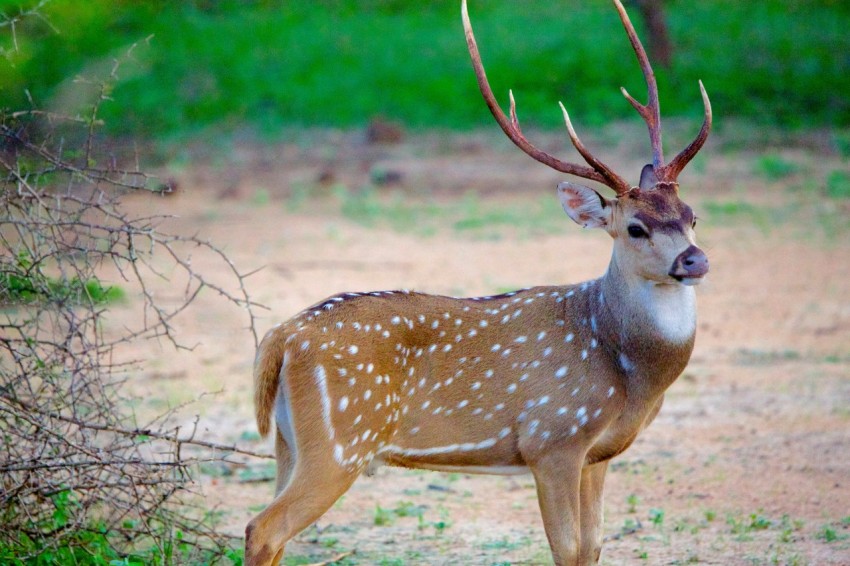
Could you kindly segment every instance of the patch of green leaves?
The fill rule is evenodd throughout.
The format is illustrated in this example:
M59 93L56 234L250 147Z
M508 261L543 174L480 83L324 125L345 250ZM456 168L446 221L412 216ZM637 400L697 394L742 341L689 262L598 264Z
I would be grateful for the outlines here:
M41 302L83 304L104 304L118 302L125 299L125 292L118 286L106 285L97 278L93 278L83 281L76 277L52 277L45 274L26 253L22 252L10 265L5 266L4 273L0 274L0 303L26 303Z
M210 551L202 551L179 530L165 522L158 521L156 517L150 517L143 528L134 520L126 519L120 528L132 533L140 528L152 529L160 545L150 545L136 536L133 548L126 547L126 534L117 530L110 531L103 522L95 520L86 525L69 525L70 518L79 515L74 508L80 505L72 491L64 490L51 496L54 511L51 518L40 524L31 525L32 532L46 533L70 529L70 535L65 535L61 546L49 545L49 537L31 537L22 531L13 536L6 536L0 544L0 564L11 566L35 566L61 564L74 564L80 566L163 566L186 563L206 563L222 559L221 555ZM226 549L223 556L236 566L243 564L242 550Z

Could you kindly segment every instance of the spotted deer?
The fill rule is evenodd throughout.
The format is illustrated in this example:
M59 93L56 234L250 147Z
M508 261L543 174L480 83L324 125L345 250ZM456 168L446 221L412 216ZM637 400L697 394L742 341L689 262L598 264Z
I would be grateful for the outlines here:
M693 210L679 198L677 176L705 143L711 124L710 102L700 82L705 112L703 125L695 140L670 162L664 164L656 80L643 48L620 1L613 0L649 87L646 106L622 91L648 125L653 161L642 169L638 186L632 186L590 153L577 137L565 108L561 107L570 139L588 166L561 161L533 146L521 132L512 95L509 119L500 108L487 81L464 1L462 19L476 77L484 99L505 134L528 155L558 171L604 184L616 192L610 199L585 186L564 181L556 188L566 214L581 226L604 229L614 240L609 268L601 278L573 285L533 287L494 296L455 298L405 291L336 294L269 331L260 345L255 364L255 404L259 432L265 436L276 423L277 497L246 528L246 563L253 566L279 563L286 542L321 516L365 470L379 464L468 473L534 475L544 527L556 565L590 564L599 561L602 537L602 493L608 462L626 449L659 412L665 391L685 368L693 348L696 324L694 287L708 274L708 258L695 243Z

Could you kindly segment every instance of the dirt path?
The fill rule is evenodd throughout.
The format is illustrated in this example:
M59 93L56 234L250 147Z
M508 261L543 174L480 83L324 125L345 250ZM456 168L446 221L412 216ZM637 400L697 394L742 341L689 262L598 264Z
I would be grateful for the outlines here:
M755 155L715 152L684 180L688 199L700 216L699 235L711 258L711 279L699 289L699 333L692 363L671 389L659 418L612 467L606 487L606 536L602 564L850 564L850 235L842 202L824 202L794 190L797 177L770 181L752 173ZM188 232L198 231L221 245L244 270L266 266L249 281L253 298L269 307L259 324L260 333L319 299L339 291L406 288L453 295L477 295L537 284L576 282L602 274L611 248L605 234L581 231L561 214L552 190L559 178L503 145L490 148L480 135L445 138L427 136L390 148L364 147L347 138L260 150L237 148L223 167L199 166L181 173L179 195L166 199L139 199L132 204L141 211L166 206L181 218L173 225ZM317 525L289 544L289 560L320 561L351 551L341 564L551 564L530 477L497 478L386 469L360 481ZM269 446L255 438L250 391L253 348L242 314L209 295L177 323L185 342L199 344L192 353L178 353L155 341L137 345L134 354L149 361L132 381L152 409L185 401L204 391L222 391L191 406L211 438L267 450ZM266 463L251 462L247 469L205 469L203 477L208 501L225 509L225 525L235 534L272 496L273 484L244 480L273 473ZM639 171L640 161L627 146L614 149L614 168ZM806 168L824 158L816 152L789 150L782 155ZM388 173L401 177L395 185L358 195L356 189L368 180L394 179ZM114 313L115 325L137 316L132 304ZM196 267L218 269L211 259L198 257ZM832 167L847 167L832 157Z

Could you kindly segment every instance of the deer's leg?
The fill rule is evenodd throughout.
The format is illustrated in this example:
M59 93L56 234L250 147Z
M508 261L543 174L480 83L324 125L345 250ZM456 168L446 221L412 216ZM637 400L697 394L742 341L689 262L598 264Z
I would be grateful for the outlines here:
M328 450L326 455L300 454L294 468L283 489L270 505L252 520L246 528L245 566L276 566L282 557L285 543L294 536L314 522L331 507L338 498L352 485L358 475L341 468ZM281 484L280 472L277 480Z
M581 479L580 463L583 458L563 451L556 454L551 453L530 466L535 479L539 503L546 533L556 566L577 566L580 552L580 499L579 494Z
M285 440L276 426L275 447L275 454L277 467L275 495L279 495L284 489L289 482L293 472L295 462L291 451ZM280 548L269 563L275 566L279 564L283 557L283 548Z
M275 494L278 495L282 492L291 478L295 462L290 449L279 430L280 429L276 429L275 446L275 454L277 467L276 480L276 485Z
M603 534L603 485L609 462L605 461L583 468L581 473L580 502L581 539L580 544L580 564L595 564L599 562L601 553Z

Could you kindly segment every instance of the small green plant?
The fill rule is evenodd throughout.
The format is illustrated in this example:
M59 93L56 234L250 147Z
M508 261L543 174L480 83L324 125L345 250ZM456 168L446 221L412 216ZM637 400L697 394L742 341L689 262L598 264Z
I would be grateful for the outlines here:
M778 181L797 173L801 170L800 166L778 155L766 155L761 157L756 161L754 169L756 174L760 175L770 181Z
M817 534L817 538L827 543L831 543L836 541L839 537L834 527L828 524L820 529Z
M393 510L394 514L399 517L420 517L423 513L423 508L409 501L401 501Z
M392 524L393 520L393 515L391 510L383 508L379 505L376 505L374 513L373 521L376 526L387 526Z
M636 513L637 503L638 505L639 499L636 494L632 493L626 497L627 506L628 504L627 511L629 513Z
M424 523L423 508L408 501L401 501L393 509L387 508L376 505L373 518L375 525L382 526L387 526L393 524L396 518L413 517L417 518L421 529Z
M794 532L801 530L804 524L802 520L792 520L789 515L785 514L780 520L780 533L779 538L780 542L786 543L794 541Z
M834 199L850 199L850 173L842 170L833 170L828 175L825 182L825 191L827 196Z
M760 514L750 514L750 527L754 530L764 530L770 528L773 524L771 520L765 517Z
M432 523L432 525L437 533L438 534L442 534L446 528L450 527L451 523L443 520L439 520Z
M440 518L440 519L431 523L431 525L435 530L436 534L440 535L448 528L452 525L452 523L449 518L449 510L441 505L437 508Z
M657 529L663 526L665 515L664 509L652 508L649 511L649 519Z
M850 535L841 533L839 532L834 523L827 523L820 528L816 534L816 537L826 543L832 543L841 540L847 539ZM846 528L850 523L850 517L845 517L836 523Z
M741 541L752 540L751 532L768 529L773 526L773 522L759 513L752 513L746 517L742 518L731 516L727 517L727 523L730 527L732 533L736 536L736 540Z
M686 532L692 534L697 534L700 529L700 525L691 523L691 521L687 518L683 518L676 520L673 526L673 532Z

